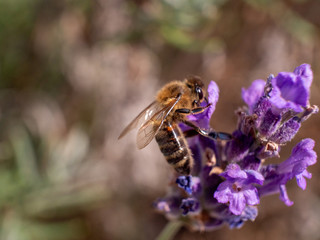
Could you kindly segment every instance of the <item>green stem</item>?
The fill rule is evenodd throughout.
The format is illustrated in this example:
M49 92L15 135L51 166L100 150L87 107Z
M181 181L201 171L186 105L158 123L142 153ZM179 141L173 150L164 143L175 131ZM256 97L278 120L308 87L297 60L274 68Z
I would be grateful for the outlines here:
M181 221L171 221L169 222L168 222L164 229L161 232L156 239L157 240L172 240L178 231L179 231L183 224Z

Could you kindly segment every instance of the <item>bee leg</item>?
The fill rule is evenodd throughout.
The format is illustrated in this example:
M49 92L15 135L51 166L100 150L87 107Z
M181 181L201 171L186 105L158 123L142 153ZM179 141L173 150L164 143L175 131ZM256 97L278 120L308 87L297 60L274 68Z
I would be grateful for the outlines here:
M208 132L208 137L215 139L225 140L228 141L233 139L232 135L228 133L222 132L221 132L212 131Z
M210 102L207 106L203 107L199 107L191 109L183 108L178 109L174 112L180 113L187 114L197 114L202 112L211 105Z
M191 114L197 114L202 112L210 106L211 106L211 103L209 103L204 107L199 107L191 109Z
M206 137L208 137L217 140L217 139L224 140L229 141L227 140L232 140L233 138L231 134L223 132L218 132L211 130L210 131L202 129L197 126L193 123L189 121L183 121L187 126L191 127L198 133Z
M193 137L199 134L196 130L192 129L190 129L183 132L185 138L188 138Z
M203 135L204 136L209 137L209 132L207 132L207 131L200 128L193 123L189 121L185 120L184 122L183 120L183 123L190 127L199 134Z
M200 102L197 100L195 100L192 102L192 106L195 107L200 107ZM209 104L207 97L204 97L204 102L205 100L206 104L210 106L211 104L210 102Z
M191 112L191 110L190 109L182 108L180 109L175 110L175 112L180 113L186 114L190 114Z

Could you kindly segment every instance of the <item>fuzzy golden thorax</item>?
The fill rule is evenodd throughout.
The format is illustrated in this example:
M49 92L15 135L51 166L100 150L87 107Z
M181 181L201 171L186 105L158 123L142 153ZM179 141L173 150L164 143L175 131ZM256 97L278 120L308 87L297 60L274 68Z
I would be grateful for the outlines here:
M185 81L173 81L167 84L161 89L159 91L155 100L165 106L175 99L177 99L177 96L181 95L180 99L175 106L169 115L168 114L167 120L171 120L180 121L186 118L186 114L176 113L175 110L178 109L192 109L200 105L200 104L203 99L199 99L199 96L196 90L196 87L200 87L205 94L205 92L203 89L204 85L200 79L196 77L192 77L184 80Z

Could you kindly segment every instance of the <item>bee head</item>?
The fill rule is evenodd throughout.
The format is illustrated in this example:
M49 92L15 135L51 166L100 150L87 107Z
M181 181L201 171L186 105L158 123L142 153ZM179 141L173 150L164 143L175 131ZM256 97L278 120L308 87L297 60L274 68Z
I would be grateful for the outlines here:
M186 79L185 82L188 88L190 88L191 92L195 95L196 99L197 102L201 102L204 98L204 85L200 77L196 76L191 76Z

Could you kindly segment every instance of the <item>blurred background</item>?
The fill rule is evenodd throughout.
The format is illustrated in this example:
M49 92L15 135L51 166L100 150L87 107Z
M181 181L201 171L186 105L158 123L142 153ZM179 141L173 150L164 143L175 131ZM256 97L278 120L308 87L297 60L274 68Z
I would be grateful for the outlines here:
M270 73L276 74L280 71L293 71L295 67L303 63L311 64L314 74L310 103L320 105L320 0L125 0L0 0L0 240L81 240L154 239L167 223L167 219L153 211L152 203L156 198L164 196L172 169L165 161L155 142L139 152L136 147L134 132L120 141L116 140L120 132L140 111L152 101L158 89L166 83L174 79L181 79L190 74L202 76L206 84L215 79L220 88L220 98L211 124L218 131L233 132L237 121L234 111L243 104L241 97L241 88L250 86L251 81L259 78L266 79ZM293 181L289 183L288 194L295 203L292 207L285 206L279 199L277 195L263 198L259 207L259 215L254 223L247 222L241 230L230 230L226 227L211 233L196 233L182 227L174 239L302 239L315 240L320 239L320 163L308 169L314 174L304 192ZM319 115L315 115L305 122L294 140L282 149L280 162L288 157L293 146L302 139L308 137L317 140L316 150L319 155L320 130Z

